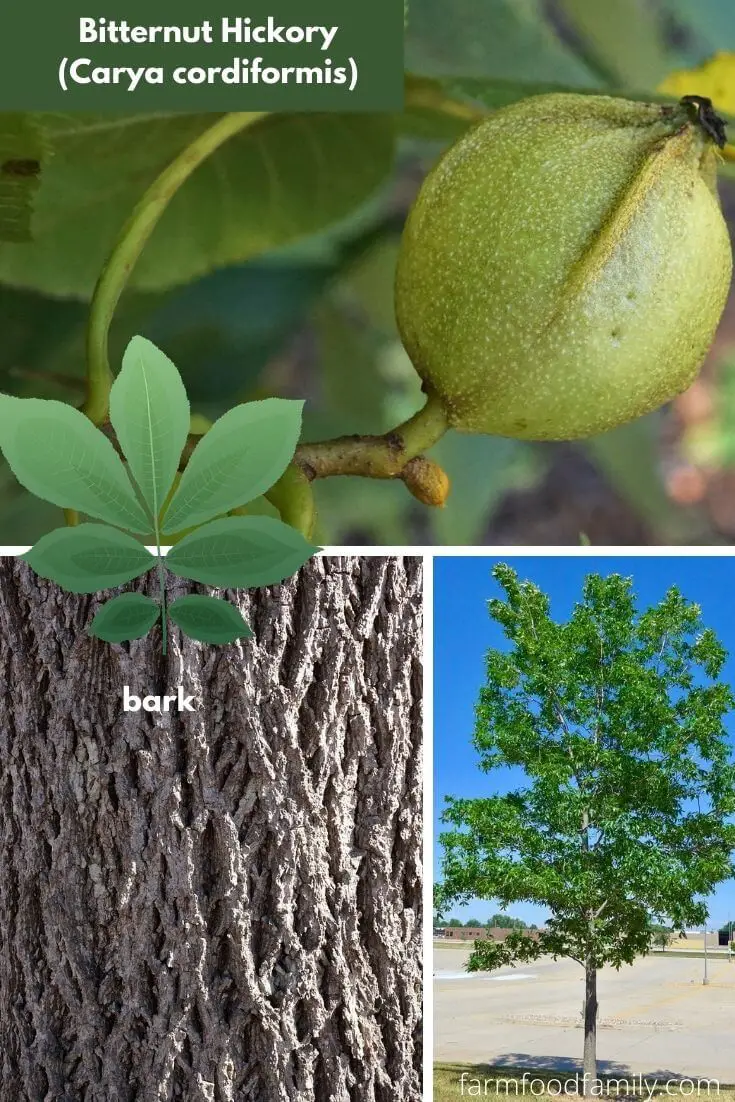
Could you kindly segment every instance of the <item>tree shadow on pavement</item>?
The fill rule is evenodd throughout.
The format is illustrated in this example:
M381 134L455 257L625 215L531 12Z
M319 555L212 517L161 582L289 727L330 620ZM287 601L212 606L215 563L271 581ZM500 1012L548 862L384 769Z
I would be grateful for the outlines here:
M548 1056L540 1056L517 1052L500 1055L494 1058L492 1068L504 1067L520 1070L533 1070L547 1073L562 1072L581 1075L583 1070L582 1061L570 1057ZM620 1077L640 1080L641 1072L634 1072L627 1064L597 1058L598 1077ZM644 1079L679 1080L692 1078L686 1074L669 1069L649 1069L642 1074Z

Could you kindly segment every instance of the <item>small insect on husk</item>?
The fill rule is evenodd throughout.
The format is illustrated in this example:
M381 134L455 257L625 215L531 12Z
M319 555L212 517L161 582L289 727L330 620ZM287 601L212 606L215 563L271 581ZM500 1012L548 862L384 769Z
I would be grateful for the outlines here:
M696 108L697 120L706 133L710 136L717 146L721 149L727 144L726 122L715 112L711 98L695 95L686 95L679 101L683 105L691 105Z

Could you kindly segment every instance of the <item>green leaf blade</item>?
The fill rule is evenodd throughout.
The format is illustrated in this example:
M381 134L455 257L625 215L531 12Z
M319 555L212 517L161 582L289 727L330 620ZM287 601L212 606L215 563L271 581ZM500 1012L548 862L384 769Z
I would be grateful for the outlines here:
M603 76L607 76L612 84L637 89L655 89L667 72L668 58L660 20L649 5L642 5L636 0L608 0L603 4L589 4L588 0L561 0L560 8L568 24L582 41L595 66Z
M595 83L596 73L560 36L551 20L545 16L541 0L458 0L450 6L441 0L423 0L411 8L410 33L406 37L406 68L410 71L429 76L449 74L562 83L584 87Z
M29 552L21 556L39 576L54 581L68 591L75 593L92 593L126 583L151 569L157 561L144 546L118 529L98 524L83 524L75 527L58 529L42 537Z
M135 495L122 463L111 443L79 410L60 402L29 398L21 399L0 395L0 446L17 480L33 494L62 508L74 509L112 524L145 534L151 531L151 523Z
M108 643L117 643L140 638L146 635L160 615L159 605L150 598L138 593L126 593L109 601L99 609L88 629L88 633Z
M195 448L163 519L164 532L170 534L198 525L218 515L253 500L274 484L292 459L300 433L303 403L274 398L236 406L220 417Z
M121 370L113 384L110 396L110 419L131 471L153 516L157 517L174 480L182 450L186 442L190 423L190 406L179 372L169 358L151 342L139 336L134 336L124 353Z
M198 641L215 644L221 644L233 642L240 638L252 638L252 632L237 609L227 601L203 595L190 595L174 601L169 607L168 611L171 619L188 636Z
M235 264L324 229L348 216L386 181L393 165L395 138L392 118L385 114L351 113L286 114L278 112L229 140L199 168L175 195L131 276L129 290L156 292L191 282L213 270ZM143 193L177 156L218 120L214 113L147 113L109 114L50 112L43 115L44 132L55 154L45 168L35 201L34 239L30 244L6 246L0 256L0 281L59 297L90 298L100 272L122 226Z
M667 5L685 33L682 37L684 41L679 48L689 63L696 64L701 62L703 57L721 50L731 49L735 38L735 8L729 0L669 0Z
M280 521L266 516L236 516L213 521L185 537L171 549L166 558L167 569L180 576L207 584L232 588L253 588L277 583L289 577L320 548L309 544L299 532Z

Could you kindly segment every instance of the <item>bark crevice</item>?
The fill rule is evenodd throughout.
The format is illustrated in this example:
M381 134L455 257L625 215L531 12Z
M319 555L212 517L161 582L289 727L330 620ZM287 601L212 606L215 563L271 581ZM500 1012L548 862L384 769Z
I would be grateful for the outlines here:
M165 661L156 629L146 640L110 647L85 634L100 599L65 594L14 559L0 559L0 1102L247 1102L382 1102L420 1099L421 927L421 562L414 558L316 558L285 584L256 592L228 592L255 631L255 640L222 648L203 647L173 632ZM122 713L122 687L137 693L170 693L179 683L201 703L195 714ZM154 596L155 578L139 585ZM179 584L178 592L208 590Z

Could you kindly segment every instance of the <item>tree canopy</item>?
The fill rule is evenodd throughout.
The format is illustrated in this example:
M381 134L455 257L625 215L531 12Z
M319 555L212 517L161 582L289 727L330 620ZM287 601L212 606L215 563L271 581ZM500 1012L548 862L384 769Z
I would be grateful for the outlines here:
M443 882L438 889L439 907L476 898L495 899L504 907L522 900L545 905L553 914L537 941L516 930L502 943L478 941L467 967L480 970L545 953L573 958L589 968L628 963L653 945L656 921L681 928L702 923L707 916L703 897L733 872L735 772L722 719L734 704L731 690L719 677L727 654L711 630L702 626L700 609L673 587L655 607L638 612L631 579L590 575L567 623L556 623L550 615L550 599L533 583L520 581L512 568L502 563L492 571L506 596L488 602L490 616L502 626L509 647L488 651L485 681L477 704L474 744L484 771L520 766L525 781L511 792L470 799L449 797L443 819L451 829L443 834Z

